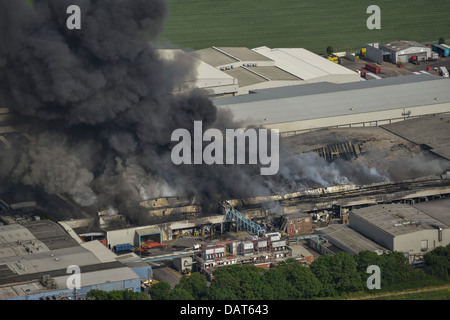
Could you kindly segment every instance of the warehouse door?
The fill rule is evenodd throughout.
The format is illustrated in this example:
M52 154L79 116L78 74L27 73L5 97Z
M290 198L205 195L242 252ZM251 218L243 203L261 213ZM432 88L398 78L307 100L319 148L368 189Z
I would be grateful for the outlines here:
M428 249L428 240L422 240L421 243L421 250L423 251L427 251Z

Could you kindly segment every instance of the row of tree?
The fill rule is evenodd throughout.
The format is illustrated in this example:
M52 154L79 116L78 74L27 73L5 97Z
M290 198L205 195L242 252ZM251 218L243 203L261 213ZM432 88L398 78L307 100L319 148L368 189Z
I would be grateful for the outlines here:
M336 297L355 292L373 292L378 290L370 290L367 285L367 280L372 275L368 271L368 267L372 265L378 266L380 271L381 291L389 291L395 289L403 289L420 286L431 281L443 283L450 281L450 245L443 247L439 247L425 255L426 268L420 269L413 268L403 254L398 252L389 252L381 255L368 251L363 251L356 255L352 255L342 252L332 255L321 256L308 267L292 259L280 263L277 267L266 270L249 264L228 266L217 269L214 273L214 279L209 285L204 275L194 272L188 277L183 277L173 289L167 282L160 282L152 286L149 291L151 300L286 300L311 299L329 297ZM103 294L99 299L108 299L107 295ZM90 298L96 298L91 293Z

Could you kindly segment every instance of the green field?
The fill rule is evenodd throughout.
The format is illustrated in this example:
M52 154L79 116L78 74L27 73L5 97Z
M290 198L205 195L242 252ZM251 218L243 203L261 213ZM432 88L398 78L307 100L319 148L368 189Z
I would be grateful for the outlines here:
M271 47L302 47L318 53L324 53L330 44L338 51L350 50L357 51L367 43L374 42L384 43L394 40L414 40L419 42L436 41L442 36L450 40L450 1L433 1L413 0L405 1L383 0L337 1L323 0L319 1L288 0L169 0L169 17L166 23L166 30L161 39L163 44L171 44L186 49L199 49L211 46L243 46L252 48L264 45ZM377 4L381 9L381 30L369 30L366 26L366 22L370 15L366 13L367 6Z
M373 300L450 300L450 289L446 289L438 290L421 292L413 293L408 293L396 295L393 295L385 297L376 298Z

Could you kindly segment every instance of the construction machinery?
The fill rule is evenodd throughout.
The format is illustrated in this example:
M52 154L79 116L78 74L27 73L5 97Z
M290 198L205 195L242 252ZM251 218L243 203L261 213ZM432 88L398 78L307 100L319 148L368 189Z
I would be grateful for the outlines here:
M341 62L339 57L333 54L331 54L327 56L327 59L335 63L340 64Z

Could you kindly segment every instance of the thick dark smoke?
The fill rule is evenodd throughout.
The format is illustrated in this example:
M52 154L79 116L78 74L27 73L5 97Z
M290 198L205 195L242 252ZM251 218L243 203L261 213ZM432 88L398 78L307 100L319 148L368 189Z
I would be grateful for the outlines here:
M201 120L204 128L231 128L235 126L229 116L220 114L206 95L198 89L176 94L171 93L178 84L194 74L193 63L181 55L169 62L161 58L154 44L163 30L169 7L165 0L35 0L33 10L19 0L0 0L0 97L5 105L21 117L35 138L35 143L20 150L9 150L0 154L0 179L9 183L31 186L50 194L66 194L83 206L89 206L102 210L113 207L121 213L137 219L141 213L138 204L141 200L159 196L194 195L201 201L208 201L284 192L313 185L328 185L351 182L334 165L329 165L309 156L300 159L287 156L281 157L279 175L262 177L257 166L173 165L169 154L173 145L170 141L172 132L179 127L193 130L193 121ZM68 30L66 26L68 5L79 5L82 13L82 30ZM384 180L384 176L360 167L359 178L372 182Z

